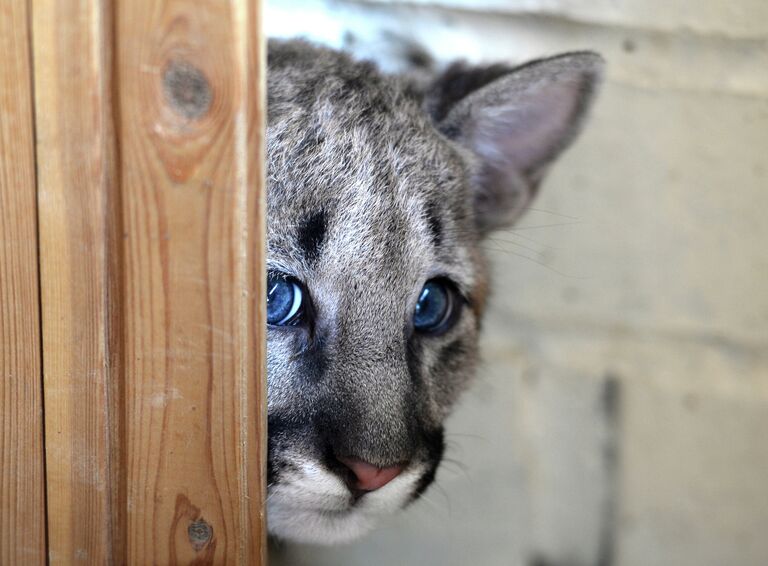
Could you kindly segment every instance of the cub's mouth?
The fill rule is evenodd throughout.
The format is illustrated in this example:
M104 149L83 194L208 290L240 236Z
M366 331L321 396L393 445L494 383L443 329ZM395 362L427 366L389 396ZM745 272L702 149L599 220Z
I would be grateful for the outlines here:
M387 465L375 465L358 458L336 456L328 452L312 455L296 446L289 448L285 438L279 439L270 447L267 506L269 532L274 537L294 542L321 544L335 544L351 541L369 532L385 517L398 511L418 499L434 480L444 448L442 431L431 437L429 444L421 447L412 459Z

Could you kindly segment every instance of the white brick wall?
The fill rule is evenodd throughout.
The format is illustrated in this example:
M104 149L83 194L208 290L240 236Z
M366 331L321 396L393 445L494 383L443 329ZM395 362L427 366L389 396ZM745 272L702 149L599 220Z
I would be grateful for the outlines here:
M488 243L494 250L496 292L485 338L486 368L451 423L454 447L449 456L467 465L466 473L447 466L430 498L363 543L329 551L292 549L284 560L291 564L358 564L531 565L535 556L550 566L768 565L768 158L768 3L764 0L455 0L352 2L270 0L267 11L267 30L277 35L307 34L340 47L348 30L356 34L358 50L374 52L382 29L415 37L443 59L518 60L564 50L590 48L603 52L609 63L605 89L586 132L544 184L542 197L517 229ZM607 377L615 395L605 402Z
M377 0L383 4L394 5L408 4L457 8L473 12L505 14L513 16L524 14L545 14L569 20L591 22L609 26L655 30L676 34L692 33L724 36L735 39L757 39L764 40L768 31L768 4L762 0L437 0L414 0L407 2L392 0Z

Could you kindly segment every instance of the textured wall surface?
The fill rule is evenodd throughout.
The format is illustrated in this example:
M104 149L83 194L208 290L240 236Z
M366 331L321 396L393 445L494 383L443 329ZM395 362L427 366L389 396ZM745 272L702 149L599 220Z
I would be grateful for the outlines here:
M599 566L768 565L768 261L768 4L763 0L438 0L406 2L338 2L269 0L266 25L270 35L302 35L382 57L381 36L387 31L415 38L441 59L517 60L586 47L601 52L609 62L606 83L585 134L552 171L537 202L518 227L487 242L495 263L495 293L485 335L485 367L449 424L450 457L426 499L362 542L336 549L283 548L281 564L310 565L393 564Z

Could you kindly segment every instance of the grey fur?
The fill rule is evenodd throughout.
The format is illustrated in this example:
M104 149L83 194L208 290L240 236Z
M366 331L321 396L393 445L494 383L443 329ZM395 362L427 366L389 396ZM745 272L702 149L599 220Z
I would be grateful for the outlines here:
M369 528L370 516L388 512L387 497L397 498L397 507L417 496L430 483L443 452L442 422L476 370L478 334L488 288L486 263L479 244L488 231L516 218L534 193L546 167L574 137L592 97L602 64L598 56L582 52L533 63L519 69L497 66L483 69L455 66L428 86L404 76L383 76L372 63L354 61L345 54L299 41L270 42L268 61L268 269L286 273L304 283L311 298L311 322L298 327L269 327L268 340L270 530L281 538L325 542L348 539ZM408 462L412 480L400 484L407 496L383 493L318 495L310 476L323 469L323 487L344 471L336 464L339 457L354 457L382 467ZM437 276L451 280L466 300L455 326L442 336L421 336L413 331L410 320L424 282ZM528 149L520 140L527 128L535 128L550 116L562 122L545 126L544 146ZM548 91L547 102L567 106L564 112L537 107L536 93ZM521 165L518 155L534 156Z

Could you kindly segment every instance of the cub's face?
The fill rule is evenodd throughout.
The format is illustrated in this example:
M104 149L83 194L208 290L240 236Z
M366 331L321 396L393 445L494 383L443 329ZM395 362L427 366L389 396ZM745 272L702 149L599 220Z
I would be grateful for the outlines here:
M522 143L525 149L504 146L515 124L532 120L520 100L528 95L512 69L499 67L470 70L456 66L428 87L417 88L402 78L383 77L369 64L354 63L344 55L298 42L270 43L268 86L268 424L269 428L268 521L271 534L285 539L321 543L344 542L369 530L381 516L395 511L417 498L431 484L443 453L443 421L475 370L479 326L486 298L486 268L479 244L488 231L510 221L524 208L545 165L562 148L583 111L599 62L594 55L578 54L593 65L554 65L561 74L573 66L564 103L562 93L543 93L549 104L566 105L561 120L537 137L536 125L525 124L537 144L543 135L548 147L535 155L530 143ZM503 91L517 93L517 104L510 119L500 83ZM521 79L547 82L541 72Z

